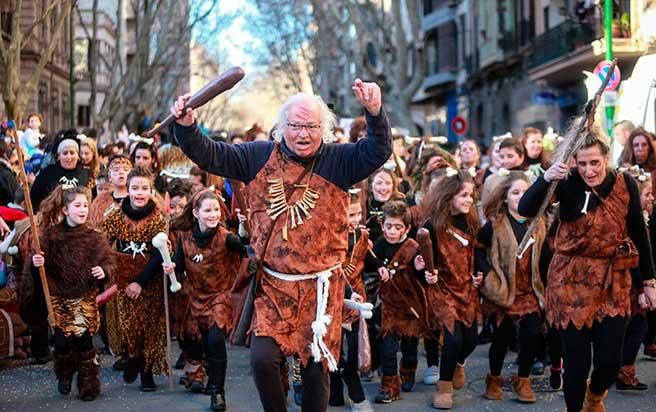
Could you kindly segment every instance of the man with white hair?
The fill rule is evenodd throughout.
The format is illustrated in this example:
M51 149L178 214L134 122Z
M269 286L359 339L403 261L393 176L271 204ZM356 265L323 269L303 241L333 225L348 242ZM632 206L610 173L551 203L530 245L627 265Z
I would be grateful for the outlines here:
M170 110L177 117L174 133L183 151L205 171L245 182L252 231L251 242L257 259L261 262L251 332L251 367L264 411L286 411L286 402L280 377L280 362L286 356L298 354L302 360L303 411L325 411L328 405L329 389L328 372L336 369L340 349L343 299L346 284L341 265L345 260L348 246L348 223L349 187L366 178L385 163L392 153L391 131L382 104L380 88L374 83L366 83L356 78L353 87L356 96L365 109L368 129L367 137L354 144L332 144L335 117L320 97L307 94L294 95L282 106L278 123L273 133L275 142L263 141L232 145L211 141L196 128L193 110L182 111L189 95L179 97Z

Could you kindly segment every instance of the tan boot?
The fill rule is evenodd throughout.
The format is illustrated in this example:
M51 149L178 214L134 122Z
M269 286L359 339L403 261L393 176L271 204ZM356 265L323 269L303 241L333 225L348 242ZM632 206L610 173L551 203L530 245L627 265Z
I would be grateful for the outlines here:
M504 380L502 375L496 376L492 375L488 373L486 379L486 390L485 397L490 400L503 400L503 384Z
M466 382L465 366L466 365L457 363L453 378L453 388L458 390L463 388Z
M437 409L451 409L453 406L453 383L441 380L437 382L437 390L433 396L433 407Z
M584 406L582 412L605 412L606 410L604 403L604 400L608 393L607 389L603 394L595 394L591 392L588 385L588 388L586 392L586 396Z
M512 387L513 391L516 395L519 401L525 403L534 403L537 399L532 389L531 385L531 381L530 377L522 378L524 377L513 377L512 383Z

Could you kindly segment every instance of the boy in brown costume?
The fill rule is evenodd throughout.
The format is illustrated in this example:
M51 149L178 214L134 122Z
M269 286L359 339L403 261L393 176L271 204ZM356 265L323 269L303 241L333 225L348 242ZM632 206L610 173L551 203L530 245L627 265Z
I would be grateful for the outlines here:
M381 278L380 294L381 306L382 353L381 360L383 373L380 392L375 399L376 403L388 404L399 399L401 390L407 392L411 391L414 384L417 361L418 341L424 331L423 322L414 315L425 318L425 310L426 306L424 290L417 277L415 259L418 255L418 243L412 239L406 238L411 226L412 217L407 205L401 201L390 201L383 206L383 237L377 241L372 254L368 256L366 264L368 272L377 272ZM400 347L402 355L400 369L397 365L397 353Z

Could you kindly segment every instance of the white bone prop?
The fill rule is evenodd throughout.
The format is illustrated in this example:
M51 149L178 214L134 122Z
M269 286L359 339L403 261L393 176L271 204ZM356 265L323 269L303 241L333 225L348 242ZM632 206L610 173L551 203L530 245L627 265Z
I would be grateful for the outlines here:
M586 214L587 216L587 211L589 203L591 192L589 191L585 191L585 199L584 204L581 211L582 214Z
M168 248L167 239L166 233L160 232L152 240L152 245L159 251L162 256L163 260L166 265L172 265L172 263L169 252ZM170 290L174 293L181 289L181 284L177 280L175 272L168 273L171 283Z
M449 233L465 247L466 247L469 245L469 241L457 233L450 229L448 229L447 232Z
M517 256L518 259L522 259L525 252L529 249L531 245L535 243L536 241L534 237L530 237L529 240L523 250Z
M356 310L360 312L360 316L366 319L370 319L373 315L372 311L373 309L373 304L366 302L362 303L349 299L344 299L344 305L347 309Z
M16 230L15 229L10 232L10 233L0 244L0 254L7 254L11 243L13 240L16 234Z

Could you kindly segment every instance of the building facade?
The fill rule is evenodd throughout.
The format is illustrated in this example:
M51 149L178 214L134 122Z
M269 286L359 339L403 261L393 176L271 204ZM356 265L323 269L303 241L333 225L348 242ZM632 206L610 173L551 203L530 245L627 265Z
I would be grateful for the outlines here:
M34 112L40 113L43 119L42 126L42 131L54 131L70 126L70 94L69 69L71 20L69 18L65 23L62 31L56 40L57 44L51 59L45 66L41 73L37 86L30 94L28 101L25 115L23 120L27 122L27 114ZM27 43L23 45L21 52L21 79L25 85L37 66L42 53L53 38L57 17L61 11L59 6L52 14L37 27ZM21 31L25 32L30 25L41 17L50 6L50 1L23 0L21 4L20 19ZM1 33L2 41L8 41L14 12L13 8L13 2L0 2L0 17L2 21L3 32ZM0 114L5 112L4 103L0 98ZM5 77L0 67L0 79Z

